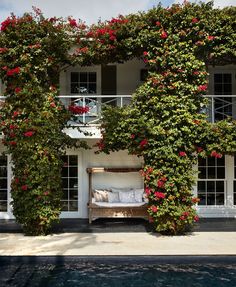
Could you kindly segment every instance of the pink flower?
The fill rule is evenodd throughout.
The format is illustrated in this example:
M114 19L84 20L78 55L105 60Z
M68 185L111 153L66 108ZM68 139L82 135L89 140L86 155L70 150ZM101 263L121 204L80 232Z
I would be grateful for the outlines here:
M165 182L167 181L167 178L165 177L160 178L157 182L157 187L162 188L166 187L165 186Z
M20 72L20 67L15 67L17 68L9 69L7 72L7 76L14 76L15 74L19 74Z
M15 89L15 93L17 93L21 92L22 89L20 87L16 87Z
M148 187L146 187L145 189L145 193L147 194L148 197L151 193L153 191Z
M51 102L50 105L50 107L55 108L56 106L55 102Z
M146 52L145 50L143 53L144 56L147 56L148 54L147 50Z
M158 207L154 205L151 206L151 211L155 213L158 211Z
M186 152L182 151L180 151L179 154L179 156L183 157L187 156Z
M148 144L148 140L147 139L143 139L140 143L140 147L143 148Z
M203 92L207 90L207 85L205 84L206 85L202 85L198 86L198 91L202 92L203 90Z
M203 148L201 147L196 147L197 151L197 153L199 153L203 151Z
M163 39L166 39L168 36L168 34L164 31L163 30L160 37Z
M25 191L29 188L28 187L27 185L23 185L22 187L21 185L21 188L24 192Z
M27 137L32 137L33 136L35 132L33 131L28 131L24 133L24 136Z
M220 158L222 158L222 154L220 153L215 152L217 151L212 151L211 153L211 157Z
M9 49L6 48L0 48L0 53L4 53Z
M164 199L165 198L165 194L161 192L156 192L154 193L157 199Z
M45 191L44 194L45 196L49 195L49 191Z
M155 25L156 23L156 26L161 26L161 23L158 21L156 21Z
M17 185L19 182L19 178L15 178L14 180Z
M18 144L14 141L10 141L9 144L12 146L16 146Z
M195 17L192 19L192 23L196 23L200 21Z
M131 134L130 138L133 139L135 138L135 134Z
M108 38L112 41L116 40L116 36L112 35Z
M198 216L194 216L194 220L195 222L199 221L199 217Z
M77 27L77 24L75 19L68 18L70 19L68 19L69 21L69 25L72 27Z
M215 38L215 36L209 36L207 37L209 41L213 41Z

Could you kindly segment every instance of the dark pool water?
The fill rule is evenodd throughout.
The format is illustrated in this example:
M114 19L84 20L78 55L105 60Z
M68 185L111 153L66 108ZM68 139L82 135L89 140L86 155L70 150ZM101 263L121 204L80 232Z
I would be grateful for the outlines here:
M162 264L154 265L144 264L146 265L136 264L111 264L91 263L79 262L81 263L59 264L14 264L4 265L0 267L0 287L8 286L25 287L30 286L34 287L38 286L47 287L70 287L74 286L99 287L123 287L127 286L142 287L150 286L161 287L221 287L225 286L236 287L236 265L212 264L206 264L202 265L198 264L184 265Z

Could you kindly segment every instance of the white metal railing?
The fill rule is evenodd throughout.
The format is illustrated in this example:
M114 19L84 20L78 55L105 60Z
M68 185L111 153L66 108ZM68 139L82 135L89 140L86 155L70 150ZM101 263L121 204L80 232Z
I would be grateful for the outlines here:
M204 112L209 115L208 116L208 120L213 123L227 118L227 117L231 117L236 120L236 95L206 95L206 96L209 100L209 105L206 107L204 107L203 112Z
M90 95L60 95L59 98L63 104L67 107L71 105L73 105L81 107L88 107L88 112L81 115L78 115L78 122L83 123L95 124L98 123L98 122L101 117L101 113L103 108L108 105L122 107L129 105L131 101L131 95L92 95L88 94Z
M71 105L75 105L89 108L88 112L78 116L78 122L84 123L97 124L101 116L101 112L104 106L109 105L122 107L130 104L132 95L93 95L88 94L86 95L60 95L59 98L63 104L67 107ZM227 117L231 117L236 120L236 95L205 95L209 100L209 104L201 109L201 113L207 113L209 122L216 122L220 120L226 119ZM0 107L3 100L4 102L5 97L0 95Z

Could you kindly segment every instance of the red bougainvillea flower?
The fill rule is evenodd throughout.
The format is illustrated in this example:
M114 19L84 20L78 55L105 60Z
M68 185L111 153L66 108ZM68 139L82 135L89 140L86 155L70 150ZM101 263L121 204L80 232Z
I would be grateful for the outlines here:
M6 48L0 48L0 53L4 53L9 49Z
M188 154L185 153L187 152L181 151L179 152L179 156L184 157Z
M21 185L21 188L24 192L25 191L29 188L28 187L27 185L23 185L22 187Z
M136 138L135 137L135 134L131 134L130 137L132 139Z
M16 146L17 144L17 142L13 141L11 141L8 143L12 146Z
M152 212L156 213L158 211L158 207L154 205L153 204L150 208Z
M50 107L55 108L56 106L55 102L51 102L50 105Z
M222 158L222 154L221 153L217 153L215 150L211 152L211 157L220 158Z
M22 89L20 87L16 87L15 89L15 93L20 93Z
M164 31L163 30L160 36L162 39L166 39L168 36L168 34Z
M45 196L49 195L49 191L45 191L44 194Z
M194 220L195 222L199 221L199 217L198 216L194 216Z
M154 195L155 195L157 199L164 199L165 198L165 194L161 192L155 192Z
M161 22L157 21L156 20L156 24L155 22L156 26L161 26Z
M139 144L141 148L143 148L148 144L148 140L147 139L143 139L140 143L141 144Z
M145 50L143 53L144 56L147 56L148 54L147 50L146 52Z
M12 130L19 128L15 125L11 124L10 124L9 128Z
M191 22L194 23L196 23L200 21L195 17L194 17Z
M33 131L28 131L24 133L24 136L27 137L32 137L33 136L35 132Z
M203 148L201 147L196 147L197 153L199 153L203 151Z
M215 38L215 36L209 36L206 38L210 41L213 41Z
M69 18L68 21L69 21L69 25L72 27L77 27L77 23L75 19Z
M167 181L167 178L165 177L160 178L157 182L157 187L162 188L166 187L165 186L165 182Z
M1 23L1 31L5 31L8 27L9 26L10 26L14 27L17 21L16 18L12 18L12 20L9 16L6 20Z
M112 41L116 40L116 36L112 35L108 38Z
M207 89L207 85L205 84L206 85L202 85L198 86L198 91L203 92L201 91L206 91Z
M148 195L150 195L152 191L149 187L146 187L145 189L145 193Z
M89 107L86 106L84 107L72 105L70 106L69 106L68 110L74 114L83 114L88 112L89 111Z
M194 203L197 203L201 200L199 198L195 197L193 197L191 201Z
M20 112L18 111L14 111L13 114L13 118L18 117L16 116L20 115Z
M5 71L9 68L7 66L3 66L1 69Z
M154 218L152 217L150 215L148 219L149 223L153 223L154 222Z
M14 180L17 185L19 182L19 178L15 178Z
M20 67L15 67L17 68L9 69L7 72L7 76L14 76L15 74L19 74L20 72Z

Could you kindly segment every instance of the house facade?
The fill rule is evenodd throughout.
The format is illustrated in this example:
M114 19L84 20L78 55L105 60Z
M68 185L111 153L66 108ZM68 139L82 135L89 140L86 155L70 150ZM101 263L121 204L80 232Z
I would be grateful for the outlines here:
M70 67L60 73L60 98L63 104L67 106L73 103L80 106L89 106L89 111L78 119L88 125L81 127L90 135L85 135L76 129L69 128L65 131L73 138L86 140L91 148L90 150L74 149L68 150L63 158L64 166L62 171L63 193L63 210L61 214L61 218L88 218L87 208L88 196L88 176L85 168L92 167L139 167L143 166L143 160L124 151L116 152L109 155L93 153L98 149L94 146L101 137L98 121L100 117L103 106L107 104L121 106L128 105L136 88L142 84L147 74L145 64L140 60L134 59L124 63L84 67ZM212 157L199 160L198 166L193 167L199 171L197 183L193 188L193 193L201 199L197 207L200 217L236 217L236 157L226 155L219 159ZM236 118L236 65L209 67L209 106L203 108L203 112L207 112L209 121L214 122L221 120L229 116ZM14 218L12 213L10 188L12 173L11 155L0 155L0 218ZM94 187L100 188L121 187L132 187L139 188L143 187L143 180L139 173L115 174L100 174L94 176ZM1 143L0 152L4 152L4 147ZM78 122L71 122L72 125L78 125ZM1 87L1 92L5 88Z

